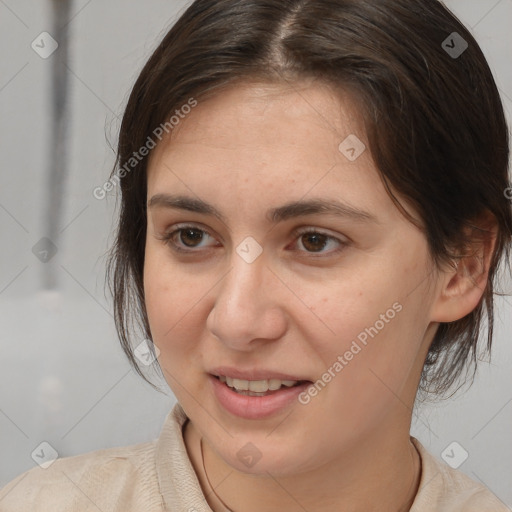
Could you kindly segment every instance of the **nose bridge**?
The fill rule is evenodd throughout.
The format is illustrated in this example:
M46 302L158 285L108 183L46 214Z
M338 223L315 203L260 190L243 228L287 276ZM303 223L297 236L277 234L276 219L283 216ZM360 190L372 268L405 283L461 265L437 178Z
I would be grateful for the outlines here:
M275 278L267 267L266 258L261 253L253 259L255 255L249 241L239 245L233 252L230 263L230 270L220 284L215 298L215 302L207 321L208 328L220 341L239 350L249 346L250 342L255 339L274 339L280 337L285 326L284 315L283 311L276 300L277 295L274 291ZM251 254L251 258L247 258L247 254Z
M257 316L261 313L261 307L265 308L266 294L266 286L268 286L268 280L265 275L268 271L266 267L264 258L261 256L251 262L247 261L237 253L234 253L231 259L231 269L221 287L216 305L221 309L223 313L233 317L234 315Z

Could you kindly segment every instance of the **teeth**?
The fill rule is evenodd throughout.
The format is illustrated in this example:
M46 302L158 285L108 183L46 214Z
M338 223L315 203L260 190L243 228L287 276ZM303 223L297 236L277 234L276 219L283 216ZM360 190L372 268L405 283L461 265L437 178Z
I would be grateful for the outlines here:
M280 380L276 379L270 379L268 382L268 389L271 390L276 390L280 388L282 383Z
M232 379L232 387L233 387L239 390L249 390L249 381L245 380L236 379Z
M250 391L257 392L264 392L268 391L269 387L268 384L268 380L260 380L256 381L240 381L247 384Z
M259 393L281 389L282 386L291 387L295 385L298 381L274 379L251 381L240 379L232 378L228 376L219 376L219 380L226 383L230 387L240 391L246 391L259 392Z

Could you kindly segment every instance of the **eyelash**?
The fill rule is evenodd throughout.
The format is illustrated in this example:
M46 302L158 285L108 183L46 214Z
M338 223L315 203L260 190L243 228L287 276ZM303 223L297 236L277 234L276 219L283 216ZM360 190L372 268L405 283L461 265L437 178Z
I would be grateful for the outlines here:
M170 247L173 251L184 254L190 254L197 253L200 251L193 248L189 249L184 249L174 242L174 237L180 233L189 229L205 233L212 238L216 238L207 230L194 225L190 225L177 225L174 230L157 237ZM318 229L312 228L299 228L293 232L294 239L297 240L301 237L308 234L315 234L325 236L327 243L330 241L336 241L340 246L336 249L327 253L318 253L307 251L300 251L317 258L331 256L340 252L348 245L348 242L341 240Z

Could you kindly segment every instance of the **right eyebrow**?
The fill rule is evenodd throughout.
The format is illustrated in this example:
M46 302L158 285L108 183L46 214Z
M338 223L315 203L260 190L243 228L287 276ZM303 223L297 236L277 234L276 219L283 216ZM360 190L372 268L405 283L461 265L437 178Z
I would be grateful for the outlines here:
M226 224L226 220L219 210L214 206L207 203L202 200L182 195L156 194L149 200L147 205L149 209L156 208L161 208L178 209L214 216Z

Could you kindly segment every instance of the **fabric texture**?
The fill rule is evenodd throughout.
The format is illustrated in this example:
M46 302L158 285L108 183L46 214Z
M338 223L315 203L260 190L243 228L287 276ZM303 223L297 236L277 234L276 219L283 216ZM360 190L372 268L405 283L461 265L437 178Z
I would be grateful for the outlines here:
M187 453L183 438L182 428L187 418L178 402L168 414L159 437L154 441L125 447L100 450L76 456L58 459L45 470L37 466L17 477L0 490L0 512L211 512ZM422 473L418 492L410 512L511 512L508 508L485 487L471 479L463 473L450 467L434 458L417 439L411 437L420 454L422 465Z

